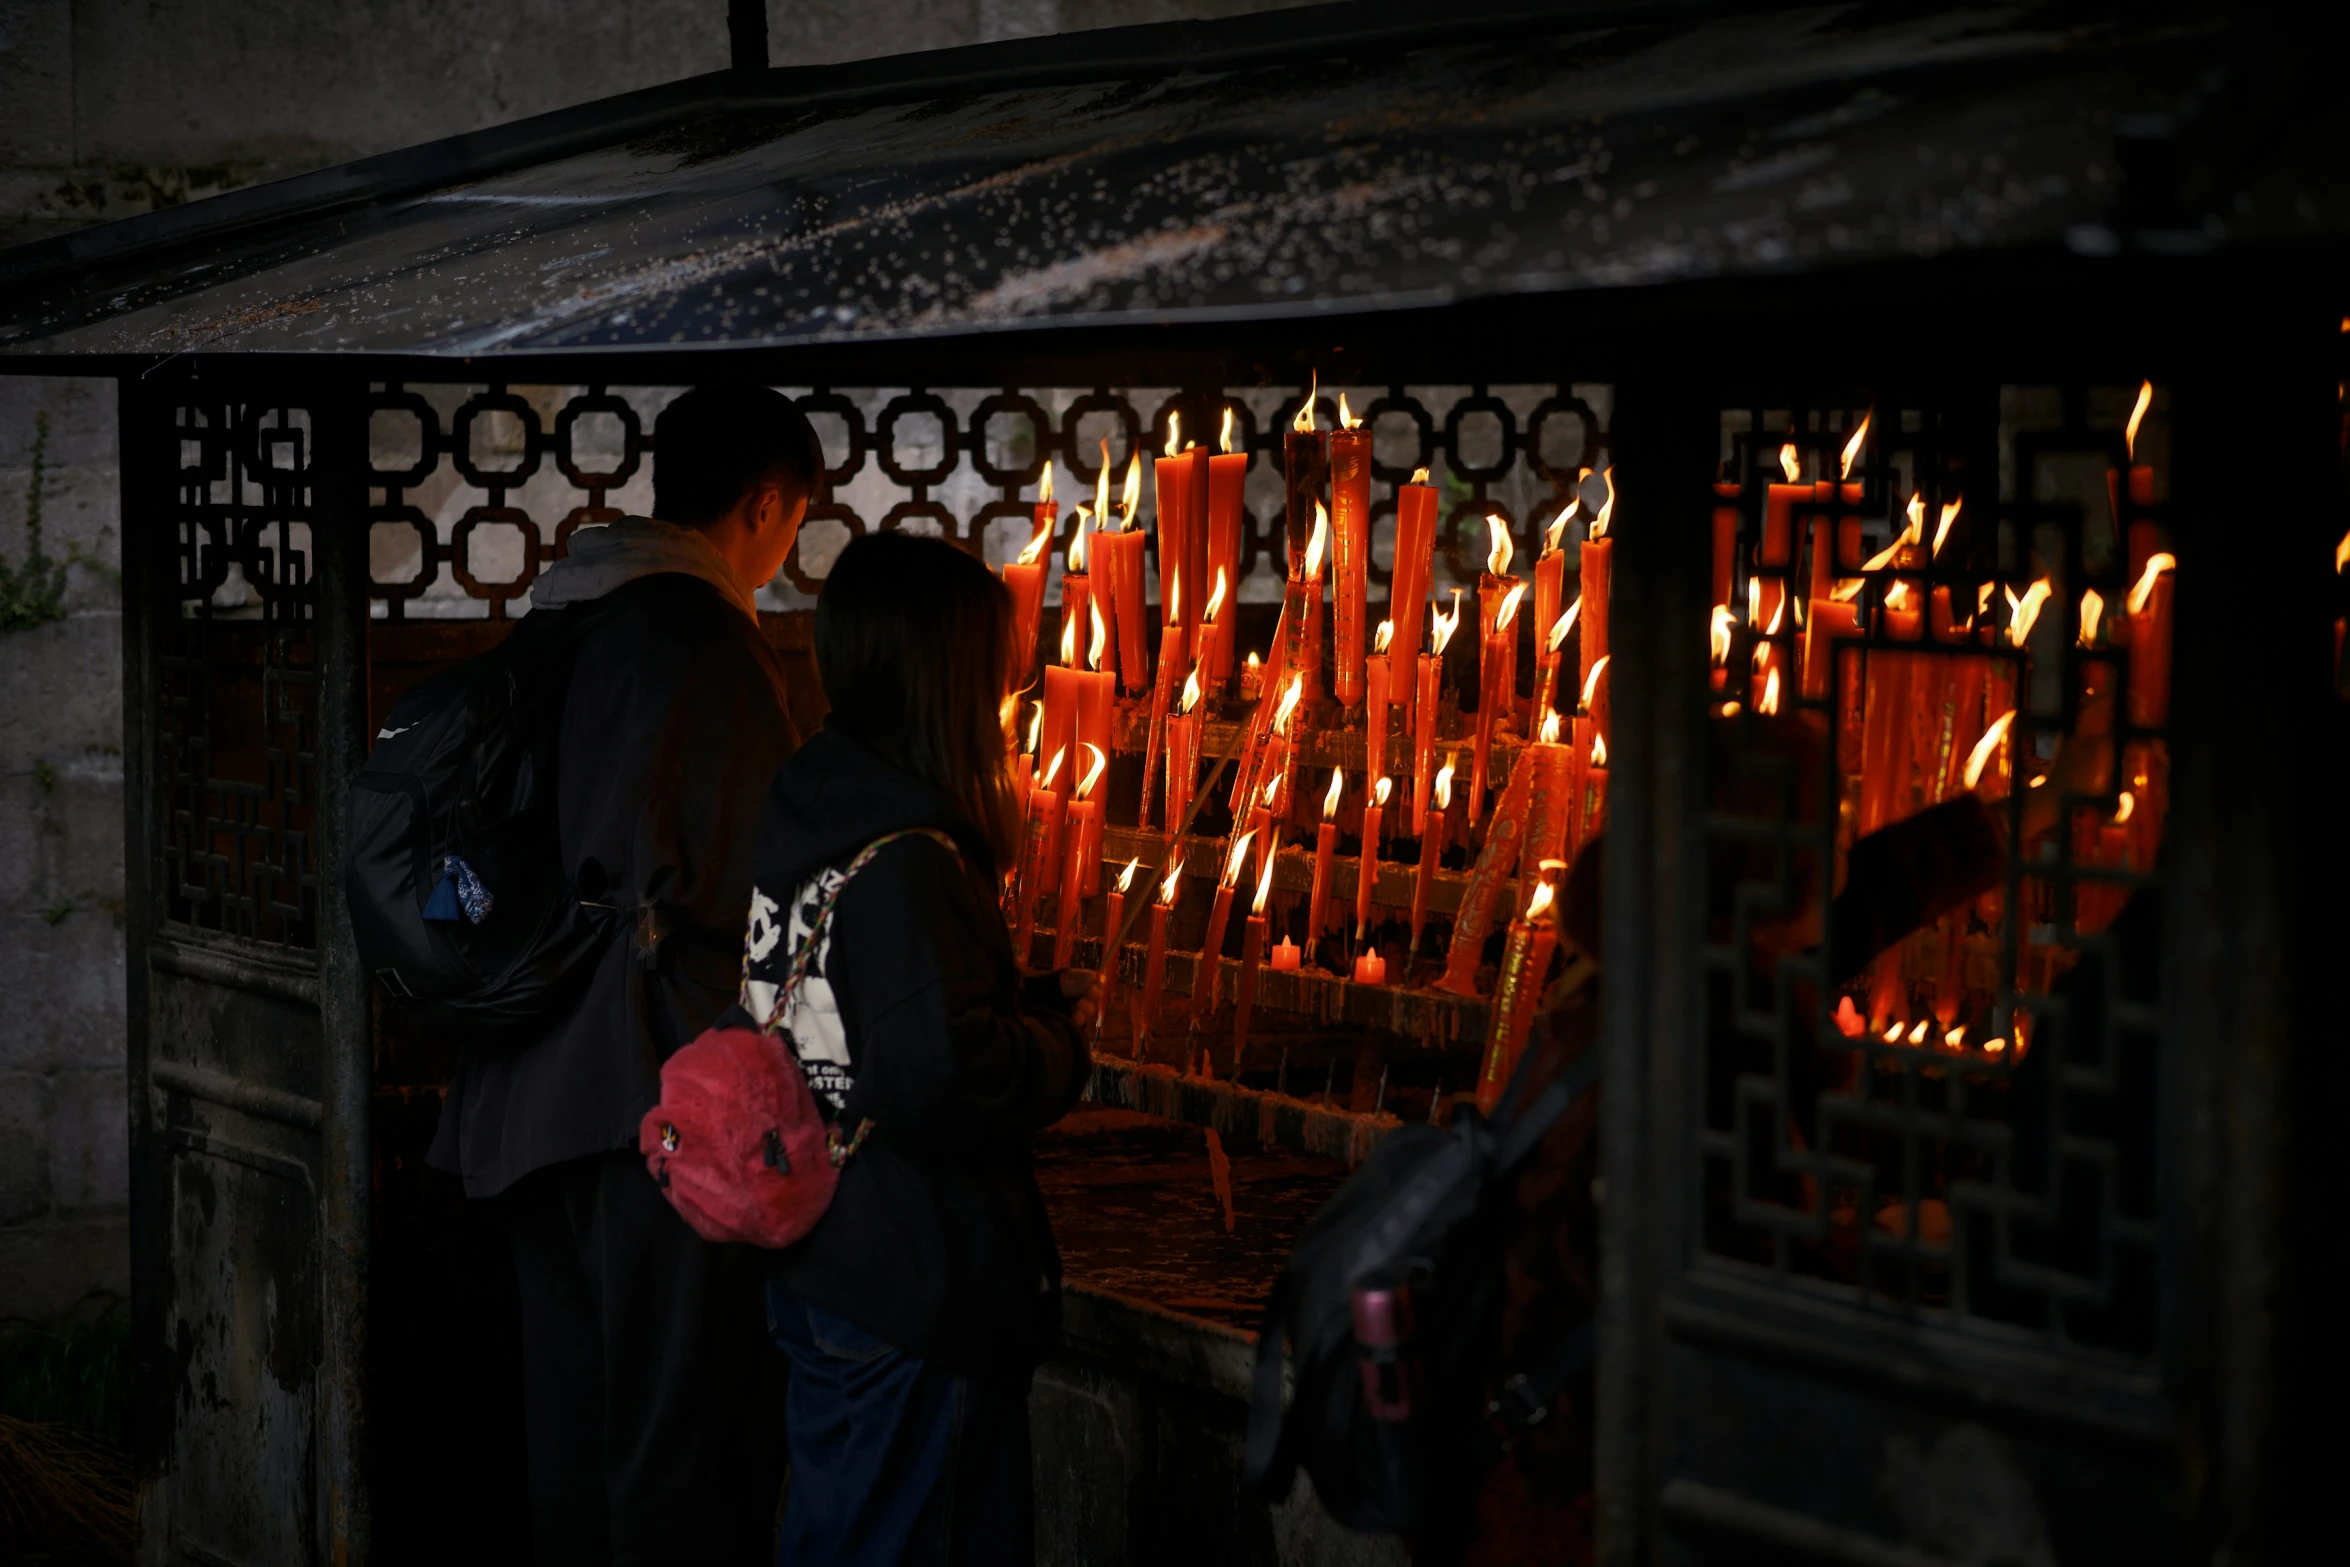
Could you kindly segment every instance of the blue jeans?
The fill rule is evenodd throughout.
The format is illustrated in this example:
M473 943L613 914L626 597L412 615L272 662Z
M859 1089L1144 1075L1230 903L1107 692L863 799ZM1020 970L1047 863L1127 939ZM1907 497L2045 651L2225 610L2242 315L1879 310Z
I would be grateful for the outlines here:
M767 1300L769 1327L792 1363L786 1411L791 1470L778 1551L779 1567L896 1567L900 1564L1031 1564L1034 1559L1033 1498L1025 1388L985 1383L935 1367L769 1282Z

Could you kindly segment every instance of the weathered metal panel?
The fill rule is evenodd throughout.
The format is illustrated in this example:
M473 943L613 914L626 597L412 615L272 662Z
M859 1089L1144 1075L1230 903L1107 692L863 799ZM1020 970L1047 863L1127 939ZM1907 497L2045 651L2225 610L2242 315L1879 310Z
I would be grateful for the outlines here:
M1089 77L1079 56L1023 86L978 67L951 91L910 66L904 87L839 97L808 76L778 75L772 99L717 102L651 130L619 106L608 144L362 208L255 223L186 249L25 286L1 309L0 354L367 353L442 355L870 341L1029 326L1289 317L1991 251L2100 254L2141 244L2172 252L2304 237L2350 225L2350 200L2318 126L2259 136L2302 58L2285 43L2214 9L2143 27L2135 13L2050 4L2015 6L1728 8L1720 13L1563 11L1388 41L1335 14L1322 54L1157 67L1113 56ZM1299 20L1234 23L1236 40ZM1020 55L988 57L1016 82Z

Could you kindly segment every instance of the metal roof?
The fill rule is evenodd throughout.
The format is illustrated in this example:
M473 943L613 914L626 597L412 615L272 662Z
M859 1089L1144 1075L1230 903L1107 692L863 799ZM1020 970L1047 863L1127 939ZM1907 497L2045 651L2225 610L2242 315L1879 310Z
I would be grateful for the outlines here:
M1966 253L2196 252L2338 238L2349 224L2339 92L2294 92L2302 51L2214 6L1883 4L1498 8L1467 3L1443 17L1366 4L995 45L833 68L721 74L0 254L0 360L235 353L482 356L868 341L1052 325L1228 321L1741 276Z

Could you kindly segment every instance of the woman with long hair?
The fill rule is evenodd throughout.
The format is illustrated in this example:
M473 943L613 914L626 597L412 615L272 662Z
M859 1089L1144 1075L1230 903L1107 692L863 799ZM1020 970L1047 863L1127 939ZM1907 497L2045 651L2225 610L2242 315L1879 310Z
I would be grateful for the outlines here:
M779 1550L784 1564L1028 1561L1034 1556L1026 1392L1058 1325L1059 1259L1032 1169L1032 1138L1074 1104L1091 1064L1082 1036L1093 1017L1092 975L1022 976L997 899L1019 826L1004 713L1012 677L1011 599L980 561L943 542L892 532L855 539L836 560L816 610L815 655L832 708L823 728L776 775L757 844L742 1007L759 1026L778 1020L846 1157L830 1208L803 1241L772 1254L768 1321L793 1366L786 1417L792 1469Z

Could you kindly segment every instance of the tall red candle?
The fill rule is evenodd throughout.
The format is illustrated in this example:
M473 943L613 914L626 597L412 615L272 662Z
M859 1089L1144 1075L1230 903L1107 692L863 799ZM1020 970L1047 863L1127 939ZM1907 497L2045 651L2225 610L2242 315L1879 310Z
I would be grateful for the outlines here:
M1186 679L1177 710L1167 718L1165 754L1166 802L1163 824L1170 836L1179 830L1189 810L1198 772L1199 716L1196 710L1200 697L1196 668Z
M1159 789L1158 767L1169 713L1177 698L1177 680L1183 676L1181 627L1171 621L1162 628L1156 677L1152 687L1145 744L1145 765L1137 818L1138 825L1149 824ZM1172 818L1165 825L1174 826Z
M1302 635L1292 643L1292 669L1304 674L1306 696L1318 699L1323 690L1322 659L1325 619L1324 580L1329 534L1327 510L1317 500L1315 522L1303 560L1305 612Z
M1095 542L1102 555L1101 569L1109 584L1115 609L1116 661L1125 689L1134 693L1148 689L1150 678L1148 643L1149 611L1145 596L1144 557L1145 538L1139 530L1131 528L1099 537Z
M1387 748L1388 722L1391 699L1390 670L1391 666L1390 649L1394 630L1392 621L1380 621L1374 637L1374 650L1365 658L1365 735L1366 765L1372 775L1387 773Z
M1556 890L1547 876L1537 886L1522 917L1510 924L1490 1016L1488 1043L1476 1091L1476 1103L1481 1111L1490 1114L1497 1104L1522 1052L1556 943L1556 925L1551 913Z
M1451 637L1457 629L1461 612L1457 604L1449 616L1433 611L1430 651L1418 656L1417 693L1414 709L1414 812L1425 812L1429 801L1433 772L1433 753L1439 714L1443 658Z
M1344 393L1340 399L1340 427L1328 436L1332 563L1335 573L1335 619L1333 691L1342 705L1351 708L1363 699L1368 561L1370 546L1369 497L1372 436L1350 412Z
M1150 911L1139 1032L1146 1032L1158 1013L1163 1001L1167 928L1168 919L1179 892L1183 861L1179 855L1171 858L1161 880L1158 897Z
M1100 991L1099 1002L1105 1009L1118 979L1123 946L1123 925L1125 901L1139 868L1139 857L1131 859L1111 887L1105 909L1100 960L1097 971L1097 983Z
M1434 805L1420 814L1420 853L1414 888L1411 916L1412 951L1417 952L1426 922L1430 898L1444 847L1453 771L1449 764L1436 777Z
M1088 763L1073 793L1064 830L1070 841L1070 869L1080 877L1080 895L1086 899L1101 895L1102 886L1101 854L1105 816L1098 786L1106 769L1107 754L1089 743L1085 748Z
M2155 553L2149 558L2128 595L2126 637L2131 656L2127 704L2131 724L2149 728L2161 726L2166 721L2170 680L2172 625L2172 599L2176 560L2168 553Z
M1613 540L1607 537L1616 500L1611 467L1601 472L1607 488L1606 498L1588 531L1586 540L1580 547L1580 619L1581 625L1580 668L1588 673L1609 651L1610 614L1609 610Z
M1268 931L1267 902L1273 878L1274 862L1268 855L1263 867L1245 927L1243 951L1237 986L1234 1025L1234 1049L1232 1073L1237 1078L1246 1044L1258 977L1267 947Z
M1052 469L1048 460L1040 477L1038 498L1033 508L1034 534L1017 559L1004 566L1003 575L1014 605L1013 628L1016 678L1023 684L1027 673L1033 667L1046 578L1050 566L1046 558L1059 512L1052 496Z
M1214 1005L1221 968L1221 953L1227 928L1232 897L1254 835L1244 832L1236 839L1228 856L1211 904L1211 912L1200 955L1198 976L1194 981L1192 1001L1195 1012L1203 1012Z
M1335 818L1344 783L1343 769L1334 769L1322 807L1322 819L1318 826L1314 856L1306 938L1309 949L1327 929L1327 910L1338 832Z
M1586 764L1582 770L1582 800L1578 809L1577 852L1597 838L1604 829L1608 778L1606 737L1602 734L1593 734Z
M1058 886L1060 866L1056 854L1060 844L1063 810L1062 796L1052 787L1065 760L1065 752L1056 754L1039 783L1030 791L1021 859L1014 889L1015 956L1024 966L1028 960L1036 903Z
M1363 811L1361 825L1361 845L1356 896L1355 921L1358 936L1367 930L1378 868L1381 819L1392 790L1392 779L1380 777L1369 792Z
M1203 607L1202 624L1212 618L1215 602L1213 584L1220 575L1228 584L1239 581L1248 453L1234 450L1234 415L1230 404L1224 408L1219 452L1209 457L1209 491L1206 570L1210 599ZM1208 663L1209 689L1220 692L1232 677L1234 651L1228 627L1218 643L1212 645L1213 657Z
M1531 769L1529 816L1523 860L1562 859L1569 851L1568 839L1574 813L1572 752L1561 740L1561 716L1554 712L1546 716L1538 738L1521 756L1518 766Z
M1438 981L1438 987L1460 996L1476 996L1476 977L1499 904L1519 860L1531 789L1532 769L1514 768L1461 898L1443 976Z
M1499 720L1510 702L1516 633L1515 615L1524 591L1524 583L1516 583L1504 594L1497 607L1493 624L1482 640L1481 691L1474 740L1472 779L1468 808L1471 825L1480 821L1489 774L1491 744Z
M1428 471L1422 467L1397 492L1397 519L1388 616L1397 631L1391 650L1394 668L1409 672L1420 652L1424 605L1428 603L1432 574L1437 492L1427 481ZM1395 699L1409 714L1414 710L1415 694L1407 677Z
M1203 612L1199 629L1200 651L1193 661L1203 672L1202 678L1205 689L1221 697L1228 685L1233 662L1234 617L1228 610L1230 576L1226 568L1220 566L1213 569L1208 601Z
M1097 605L1091 607L1092 628L1087 669L1072 671L1076 690L1075 738L1078 744L1096 746L1106 756L1112 750L1116 676L1103 666L1107 652L1108 630Z

